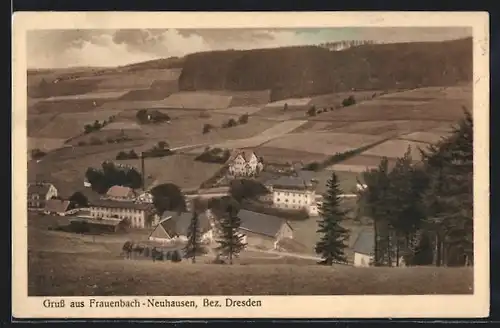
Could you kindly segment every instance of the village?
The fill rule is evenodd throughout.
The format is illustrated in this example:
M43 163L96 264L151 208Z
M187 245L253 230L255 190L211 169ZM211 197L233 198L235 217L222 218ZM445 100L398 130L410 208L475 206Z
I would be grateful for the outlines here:
M84 177L81 189L76 190L68 197L61 197L56 186L52 183L40 181L28 184L28 209L31 215L48 217L57 216L66 218L69 230L78 233L121 233L128 244L123 250L132 253L148 254L153 260L158 257L145 248L163 249L166 253L173 250L181 253L188 239L190 223L194 209L199 212L199 228L202 244L207 246L206 256L216 256L217 241L216 224L217 219L209 205L215 200L233 197L229 186L218 185L210 188L182 190L182 196L186 206L178 210L166 210L159 213L153 204L154 197L150 189L135 189L119 185L112 185L103 196L94 191L90 182ZM287 217L295 217L316 226L322 199L318 184L327 180L318 181L315 172L306 170L300 163L280 167L278 177L274 176L263 184L259 183L259 178L264 171L265 165L263 159L253 152L247 153L241 150L227 160L224 178L225 182L238 181L253 181L255 185L241 185L236 192L247 194L255 193L255 186L263 188L254 197L252 210L241 208L238 213L241 223L239 228L245 248L254 252L275 253L288 256L316 260L322 259L309 252L304 252L304 246L294 240L294 230ZM354 247L354 256L349 264L356 266L368 266L374 250L370 248L370 232L364 232L357 237ZM128 230L140 231L144 239L131 241L127 240ZM341 197L356 199L357 193L367 186L357 182L356 189Z

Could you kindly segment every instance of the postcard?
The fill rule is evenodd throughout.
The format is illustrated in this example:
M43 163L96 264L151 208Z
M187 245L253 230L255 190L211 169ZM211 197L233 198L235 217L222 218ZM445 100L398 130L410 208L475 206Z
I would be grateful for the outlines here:
M489 14L480 12L94 12L21 12L13 16L12 201L12 292L13 318L151 318L170 319L223 318L443 318L486 317L489 309Z

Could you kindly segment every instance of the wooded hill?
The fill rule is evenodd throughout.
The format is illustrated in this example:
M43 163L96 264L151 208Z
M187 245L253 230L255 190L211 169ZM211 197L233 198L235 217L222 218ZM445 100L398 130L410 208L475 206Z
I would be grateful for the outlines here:
M451 41L364 45L341 51L330 51L322 47L310 46L238 51L234 50L196 53L185 57L179 83L180 89L188 91L197 90L230 90L241 91L271 89L271 101L293 97L305 97L313 95L354 90L381 90L397 88L413 88L427 86L455 85L461 82L471 81L472 75L472 38Z

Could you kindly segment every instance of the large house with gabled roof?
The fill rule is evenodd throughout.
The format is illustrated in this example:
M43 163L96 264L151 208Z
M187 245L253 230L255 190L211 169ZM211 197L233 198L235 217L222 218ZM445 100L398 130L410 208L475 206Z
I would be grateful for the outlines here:
M58 196L58 192L56 188L53 184L49 183L41 182L37 182L33 183L28 183L28 195L27 204L28 208L35 209L43 209L47 201L52 198Z
M313 172L305 171L301 171L294 175L290 176L283 176L266 182L266 186L272 195L272 203L274 207L287 210L304 210L311 216L318 216L318 202L320 198L316 193L317 180L316 182Z
M236 177L245 176L253 176L257 175L261 172L263 168L263 164L261 159L253 152L237 152L229 158L228 163L228 170L229 174Z

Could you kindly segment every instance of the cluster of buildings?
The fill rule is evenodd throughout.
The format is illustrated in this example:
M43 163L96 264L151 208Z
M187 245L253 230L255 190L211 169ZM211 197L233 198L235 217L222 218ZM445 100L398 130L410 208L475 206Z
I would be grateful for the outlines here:
M105 195L89 200L85 207L80 206L70 199L59 199L56 187L49 183L39 183L28 186L28 209L52 215L67 216L74 221L84 221L91 224L110 226L113 231L123 222L127 222L130 227L140 229L152 229L148 240L166 245L186 241L188 237L188 232L192 217L192 212L178 212L166 211L160 215L157 214L152 203L152 195L146 192L142 193L137 193L130 188L121 186L112 186ZM241 220L240 232L243 236L243 241L251 247L260 247L270 249L276 248L279 242L285 238L293 239L293 229L285 219L278 217L245 210L241 210L238 214ZM219 235L219 229L217 225L217 218L211 210L207 210L199 215L199 228L202 234L202 241L209 244L215 243ZM228 188L219 188L212 190L207 190L201 195L210 198L223 196L228 194Z
M33 183L28 185L28 209L54 215L69 216L92 223L116 227L124 221L130 227L140 229L150 229L149 241L165 245L187 241L192 212L171 212L157 213L153 204L153 196L148 192L140 192L124 186L112 186L105 195L89 199L88 204L82 206L71 199L61 199L55 186L49 183ZM284 210L305 211L310 218L318 216L322 198L318 191L319 182L315 172L302 170L300 166L294 166L290 173L264 182L269 193L262 198L271 207ZM294 231L288 221L282 217L241 209L238 214L241 224L239 230L244 242L251 247L270 249L278 249L281 241L294 239ZM263 161L253 152L245 153L241 152L232 157L228 164L230 174L236 177L255 177L263 170ZM370 266L373 258L373 236L368 232L362 232L354 244L354 266ZM198 216L202 242L209 244L216 242L219 235L218 221L212 210L208 209ZM218 198L229 194L229 187L219 187L205 190L184 191L188 209L195 198ZM364 185L357 185L358 190L367 187Z

